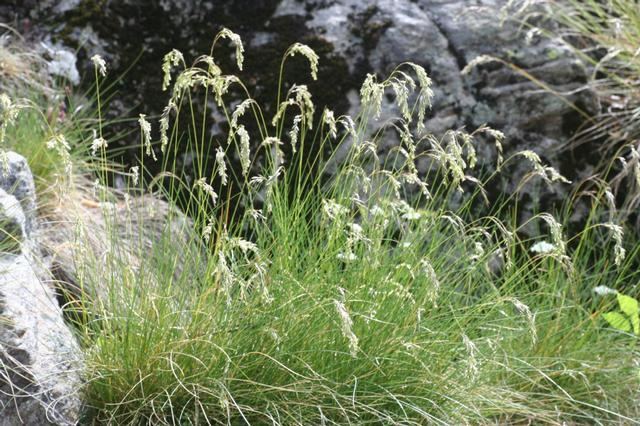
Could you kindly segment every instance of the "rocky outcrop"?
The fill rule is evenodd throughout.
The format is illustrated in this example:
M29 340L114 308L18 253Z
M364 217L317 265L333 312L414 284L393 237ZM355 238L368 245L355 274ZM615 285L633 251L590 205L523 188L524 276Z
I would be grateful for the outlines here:
M434 104L427 127L436 137L449 129L464 127L470 131L485 123L506 133L505 156L530 148L574 182L590 174L599 159L587 145L578 152L570 150L567 143L586 118L600 109L595 96L583 87L588 75L586 68L561 41L537 36L509 17L508 0L380 0L366 2L357 0L283 0L237 1L171 0L159 2L148 0L115 0L105 4L88 0L78 2L49 0L22 9L18 5L3 14L19 25L27 24L35 35L44 28L53 41L80 48L81 70L91 71L90 57L95 51L105 55L110 65L110 74L116 76L134 61L142 49L143 55L125 78L118 98L123 110L144 100L145 113L159 113L167 100L161 91L160 58L172 47L178 48L189 58L208 51L212 36L224 25L241 34L247 46L245 67L240 76L253 88L252 93L264 105L268 114L272 112L280 57L291 43L301 41L313 47L321 57L318 83L311 81L304 61L289 60L285 80L309 85L319 109L326 105L338 113L355 112L358 108L357 92L366 74L370 72L386 75L400 62L413 61L425 67L434 81ZM522 212L548 209L566 196L571 187L564 185L547 186L532 180L520 192ZM522 177L530 171L528 163L506 165L504 177L491 180L489 195L511 194ZM460 71L480 54L497 56L512 66L497 62L481 65L465 76ZM491 174L497 155L491 145L480 142L481 162ZM379 122L398 113L390 102ZM226 127L213 125L214 131L224 132ZM384 140L393 141L396 135L386 134ZM380 143L381 155L389 144ZM217 58L225 58L227 52L221 51ZM227 69L235 69L230 59Z
M62 312L52 288L42 280L38 262L39 258L34 250L35 196L33 180L25 159L14 153L8 153L8 172L0 178L0 361L0 425L75 425L79 418L81 403L79 392L82 384L82 358L80 349L71 331L64 322Z

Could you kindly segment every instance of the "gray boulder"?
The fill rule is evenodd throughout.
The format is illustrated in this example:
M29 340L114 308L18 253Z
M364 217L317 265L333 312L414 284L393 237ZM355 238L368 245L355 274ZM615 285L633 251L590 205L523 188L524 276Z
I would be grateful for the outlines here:
M149 0L115 0L93 12L73 3L52 0L3 12L0 5L0 18L4 14L17 21L26 16L34 37L48 38L79 50L81 70L92 73L92 65L88 58L95 52L103 53L109 62L111 75L118 75L136 59L142 42L144 53L137 64L128 74L119 100L124 111L144 100L145 113L160 113L167 97L158 96L162 76L159 69L163 54L175 46L191 58L209 50L211 36L224 25L239 33L247 45L245 69L241 77L252 86L254 95L265 107L268 116L274 102L280 56L291 43L301 41L316 49L321 57L318 82L310 81L305 61L289 60L285 86L295 81L309 85L320 111L326 105L339 114L358 111L358 89L367 72L386 76L399 62L412 61L424 66L433 80L435 97L427 127L437 138L447 130L464 127L470 132L484 123L506 133L504 158L523 149L534 150L546 164L553 166L575 183L592 173L600 159L594 145L572 150L568 142L588 117L600 110L595 94L584 88L590 72L561 41L538 36L516 21L507 19L511 12L508 0L258 0L168 0L161 2ZM532 169L524 162L507 164L501 177L492 180L488 188L489 196L495 199L520 187L519 203L523 211L548 210L565 198L572 187L565 184L545 185L538 178L521 187L517 184ZM480 163L489 175L495 168L496 153L492 144L479 139ZM514 67L497 62L481 65L465 76L460 73L475 57L486 54L500 58ZM389 130L380 145L381 156L393 145L397 135ZM379 124L399 114L391 102L386 102ZM226 51L217 57L226 70L236 71ZM212 132L225 133L225 125L218 125L216 116L212 115ZM117 22L121 30L113 31L112 22Z
M79 419L81 404L79 393L82 383L82 360L80 348L71 331L63 321L62 311L51 288L39 277L40 269L37 264L37 255L33 251L32 231L35 220L35 196L33 181L25 159L14 153L9 153L9 173L0 180L0 309L0 390L0 426L25 425L75 425Z
M0 170L0 187L17 199L22 207L24 220L24 235L31 235L35 225L36 215L36 196L34 180L27 162L25 158L14 152L6 152L6 163L1 164L0 167L6 167L6 170Z

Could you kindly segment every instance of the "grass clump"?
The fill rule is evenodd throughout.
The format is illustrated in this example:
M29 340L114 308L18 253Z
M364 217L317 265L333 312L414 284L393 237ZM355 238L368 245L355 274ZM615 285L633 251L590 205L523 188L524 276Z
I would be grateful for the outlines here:
M104 185L110 176L102 172L96 186L100 199L122 204L122 213L104 212L111 239L103 251L84 250L87 235L76 238L83 255L77 284L85 294L78 324L88 367L86 423L103 424L559 424L570 423L631 424L640 416L637 336L607 327L600 314L615 309L615 297L594 295L594 289L618 290L637 297L635 260L639 245L622 237L621 225L601 219L608 211L606 188L592 194L592 214L584 230L575 236L564 236L562 212L540 213L527 223L516 224L506 207L494 206L494 216L475 215L476 206L484 200L481 180L473 177L476 141L482 134L494 139L499 150L502 133L484 127L470 134L456 129L439 138L427 133L423 123L431 99L431 82L421 66L400 64L385 81L369 75L361 90L362 105L357 117L335 116L328 108L319 114L306 87L280 81L279 96L270 118L235 75L222 72L211 51L187 66L181 53L172 50L163 66L170 102L159 120L160 139L154 144L150 122L141 115L140 174L132 173L130 193L116 194ZM400 115L386 126L396 129L400 142L384 153L378 136L368 133L369 123L377 117L383 96L395 96ZM189 218L172 227L181 214L170 207L159 221L131 206L133 193L157 190L171 204L178 202ZM210 106L225 117L230 128L225 142L206 138L210 110L197 117L191 108L197 95L214 99ZM529 151L500 161L530 161L533 175L548 181L562 181L561 176ZM178 141L185 141L193 157L189 171L176 167ZM306 55L313 74L318 60L306 46L297 44L284 54L282 69L291 54ZM243 48L238 37L226 29L216 40L226 38L234 45L240 70ZM165 171L155 178L145 175L145 166L156 154ZM535 224L541 236L533 241L520 238L519 229ZM133 235L129 249L124 251L122 235ZM507 207L511 193L499 199ZM97 158L106 160L103 146Z

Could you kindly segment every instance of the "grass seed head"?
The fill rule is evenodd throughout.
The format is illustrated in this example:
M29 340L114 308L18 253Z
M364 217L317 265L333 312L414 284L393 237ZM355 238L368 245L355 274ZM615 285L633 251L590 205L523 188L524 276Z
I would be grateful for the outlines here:
M349 313L344 303L338 300L334 300L334 304L339 317L342 333L344 337L348 340L351 356L355 358L357 356L359 341L357 337L353 331L353 322Z
M360 90L361 104L372 107L374 114L374 118L376 119L380 118L383 97L385 88L384 89L384 84L377 82L377 77L373 74L368 74Z
M336 138L337 134L337 126L336 121L334 116L334 112L330 110L325 108L323 116L323 121L329 128L329 134L331 138Z
M101 76L105 77L106 75L106 62L100 55L96 54L91 57L91 60L97 72L99 72Z
M133 186L137 186L139 182L140 173L139 170L139 166L134 166L130 168L130 172L129 174L132 180L132 182Z
M242 71L243 67L244 57L244 47L240 36L227 28L223 28L216 37L216 39L221 38L226 38L230 40L232 45L235 49L236 63L239 70Z
M227 171L226 173L227 168L225 160L225 153L221 146L216 149L216 163L218 176L221 178L221 182L223 186L227 186L228 181Z
M146 119L146 114L140 114L138 121L141 131L144 146L146 155L152 157L155 162L157 159L151 145L151 125Z
M289 132L289 136L293 154L297 153L297 147L300 130L300 124L303 119L303 115L296 115L293 120L293 123L290 131Z
M202 190L205 193L210 196L213 204L215 205L217 201L218 197L217 193L215 191L212 186L208 183L207 182L205 178L204 177L199 179L195 182L195 186Z
M248 133L243 125L241 125L237 128L236 133L239 137L240 149L239 153L242 170L242 174L246 177L249 173L251 163L250 156L250 138Z
M97 154L98 150L106 149L108 145L106 140L102 137L97 135L97 134L96 130L93 130L93 135L94 137L91 146L91 155L95 157Z
M297 54L300 54L306 58L309 62L311 70L311 75L313 80L317 80L318 76L317 77L318 70L319 58L317 54L308 46L304 44L300 43L296 43L290 47L288 51L288 56L293 56Z
M626 251L623 246L623 242L624 232L622 226L609 222L601 224L610 230L615 243L614 246L614 264L620 267L626 256Z
M172 49L171 51L164 56L162 67L163 74L163 78L162 89L164 91L168 88L171 82L171 73L172 67L179 66L180 62L184 63L184 59L182 53L176 49Z

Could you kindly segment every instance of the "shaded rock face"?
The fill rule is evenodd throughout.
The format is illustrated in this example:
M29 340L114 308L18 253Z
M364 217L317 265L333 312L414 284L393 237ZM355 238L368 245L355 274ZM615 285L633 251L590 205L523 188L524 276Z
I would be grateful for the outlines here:
M162 0L116 0L105 2L95 0L49 1L16 4L11 12L0 9L0 14L22 26L27 25L35 35L47 33L56 41L74 47L80 46L81 71L93 76L89 56L97 51L108 59L112 76L120 75L142 51L139 61L120 82L117 110L129 110L144 100L145 113L159 113L168 97L160 91L162 75L159 69L162 57L172 46L182 50L187 58L209 51L210 38L224 25L241 34L246 45L245 71L239 74L253 90L252 96L264 104L268 116L272 113L280 59L286 48L295 41L307 43L321 55L321 65L318 83L310 81L307 65L302 58L291 58L285 80L309 85L319 110L326 105L338 113L355 112L358 107L357 91L368 71L385 77L399 62L412 61L424 66L434 81L434 105L427 128L437 136L449 129L464 127L470 131L485 123L506 133L505 158L521 149L531 149L574 181L590 174L598 159L590 157L591 147L583 147L578 153L565 150L566 143L583 120L583 116L597 111L599 107L593 94L580 88L588 77L585 67L558 41L526 36L517 23L502 20L506 0L274 0L246 1ZM568 187L529 185L524 188L521 205L544 210L567 195ZM494 179L488 188L490 194L511 193L530 167L516 164L505 170L506 178ZM541 81L536 83L509 67L499 63L484 64L465 76L460 72L470 61L482 54L497 56ZM489 144L480 144L481 162L491 171L497 155ZM386 104L381 122L398 114L394 107ZM231 51L224 46L216 58L229 58ZM571 94L563 98L543 90L543 86L558 93ZM224 132L226 127L213 125L213 132ZM224 69L235 70L231 57ZM543 200L541 205L534 205L534 200ZM396 136L387 134L390 141Z
M65 312L73 318L78 307L86 318L92 304L103 307L112 305L114 300L129 300L134 291L131 287L138 286L146 291L155 289L160 293L167 284L167 263L170 262L175 282L191 283L196 287L198 280L206 274L196 260L203 250L194 232L193 222L176 208L152 195L137 196L115 199L111 202L98 200L89 182L80 181L75 185L75 189L64 194L57 206L52 207L43 217L38 240L66 307ZM180 251L168 249L170 244L180 247Z
M33 252L33 236L35 197L33 180L25 159L14 153L8 153L9 172L0 181L0 331L0 426L26 425L75 425L79 419L81 404L78 393L82 384L81 375L82 364L79 345L63 320L62 312L57 302L53 290L38 277L37 254Z

